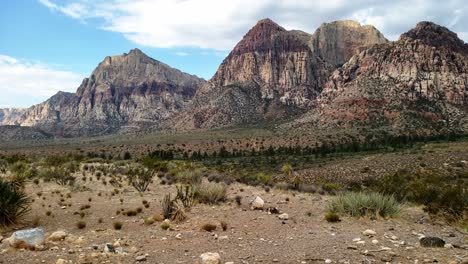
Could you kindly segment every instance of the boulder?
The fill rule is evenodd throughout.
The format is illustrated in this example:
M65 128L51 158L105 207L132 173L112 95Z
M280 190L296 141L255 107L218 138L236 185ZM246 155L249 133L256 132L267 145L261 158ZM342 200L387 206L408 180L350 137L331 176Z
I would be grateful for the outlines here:
M221 258L219 254L217 253L207 252L200 255L200 264L221 264Z
M445 245L445 241L442 239L438 237L424 237L420 239L420 245L423 247L444 247Z
M22 248L34 250L40 248L44 242L45 237L43 228L32 228L34 229L29 229L17 231L13 233L11 237L9 239L10 246L17 248Z
M47 238L47 241L61 241L65 239L68 235L65 231L57 231L53 233Z
M251 208L255 210L263 210L265 202L264 201L261 197L257 196L250 202L250 204Z

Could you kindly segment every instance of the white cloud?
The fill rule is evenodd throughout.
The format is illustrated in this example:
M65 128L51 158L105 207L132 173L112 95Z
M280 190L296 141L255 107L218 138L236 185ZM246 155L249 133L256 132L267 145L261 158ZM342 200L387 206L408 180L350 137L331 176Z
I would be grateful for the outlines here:
M99 28L120 33L130 40L143 46L160 47L195 47L222 50L230 50L257 20L269 17L288 29L299 29L311 33L323 22L345 19L355 19L362 23L374 25L391 39L396 39L402 33L413 27L419 21L430 20L450 28L466 39L468 19L467 12L468 4L467 0L396 0L392 1L384 0L293 0L150 0L103 0L99 1L81 0L37 0L51 10L60 12L75 19L99 21Z
M46 99L53 95L59 91L63 91L74 92L82 80L82 76L76 73L54 69L47 65L36 62L27 61L0 54L0 89L2 96L0 99L0 105L3 107L25 107L30 106L31 102L38 102Z
M191 55L190 54L186 52L175 52L174 54L178 56L182 56L183 57Z

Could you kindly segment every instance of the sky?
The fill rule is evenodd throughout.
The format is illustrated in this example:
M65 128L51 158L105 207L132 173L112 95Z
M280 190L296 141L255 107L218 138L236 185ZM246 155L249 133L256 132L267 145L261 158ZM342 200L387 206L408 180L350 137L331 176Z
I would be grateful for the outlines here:
M59 91L75 92L80 84L106 56L122 54L134 48L138 48L151 57L186 72L207 79L211 78L224 58L249 29L259 20L268 17L287 29L298 29L312 34L323 22L347 19L355 20L361 23L375 25L389 40L397 40L399 35L414 27L418 21L431 21L447 27L458 34L461 39L468 43L468 0L254 0L47 0L4 0L0 12L0 108L15 107L27 107L41 102Z

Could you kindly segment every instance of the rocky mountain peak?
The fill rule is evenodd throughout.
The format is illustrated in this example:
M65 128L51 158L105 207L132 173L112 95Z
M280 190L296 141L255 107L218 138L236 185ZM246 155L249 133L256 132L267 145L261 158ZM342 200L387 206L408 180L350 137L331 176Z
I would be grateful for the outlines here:
M346 20L342 21L336 21L328 23L323 23L313 34L310 42L311 48L317 55L327 62L335 66L340 66L349 60L353 55L374 44L378 44L387 43L388 41L376 28L370 25L361 25L359 22L350 20Z
M409 38L409 39L418 40L427 45L439 48L439 47L443 47L453 51L468 54L468 44L464 43L464 41L458 38L457 34L451 31L445 27L439 25L432 22L422 21L417 24L416 27L403 34L400 39L403 40Z

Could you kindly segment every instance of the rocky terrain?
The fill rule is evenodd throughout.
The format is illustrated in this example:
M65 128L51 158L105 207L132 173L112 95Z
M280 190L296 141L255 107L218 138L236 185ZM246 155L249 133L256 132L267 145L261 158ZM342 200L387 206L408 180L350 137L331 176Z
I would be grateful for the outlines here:
M16 125L20 124L22 120L22 116L24 112L24 109L16 108L3 108L5 109L0 109L0 124L5 125Z
M28 140L39 141L52 138L53 136L39 129L31 127L24 127L13 125L5 125L0 127L0 143L3 143L13 141Z
M212 79L198 91L190 107L176 118L170 121L168 127L173 127L185 129L204 128L213 128L255 123L261 121L276 121L296 115L305 109L313 108L315 100L322 91L322 87L330 73L340 64L365 47L374 44L388 42L378 30L370 26L361 26L358 22L340 21L322 25L313 35L300 31L294 30L288 31L269 19L265 19L260 21L250 30L225 59ZM332 58L331 54L335 54L337 58Z
M445 28L429 22L421 22L413 29L402 35L397 42L375 45L355 56L332 74L317 102L319 106L295 123L296 127L306 127L315 126L320 128L329 127L387 127L400 133L407 131L411 133L442 133L447 130L466 131L467 127L467 105L468 67L467 44L463 43L454 33Z
M106 57L93 72L89 78L84 79L76 93L68 93L60 92L44 102L25 110L21 117L4 117L5 121L13 119L17 123L23 126L31 126L40 128L57 136L81 136L111 133L123 130L137 130L143 127L153 125L181 110L194 95L198 87L205 81L172 68L147 56L137 48L124 55Z

